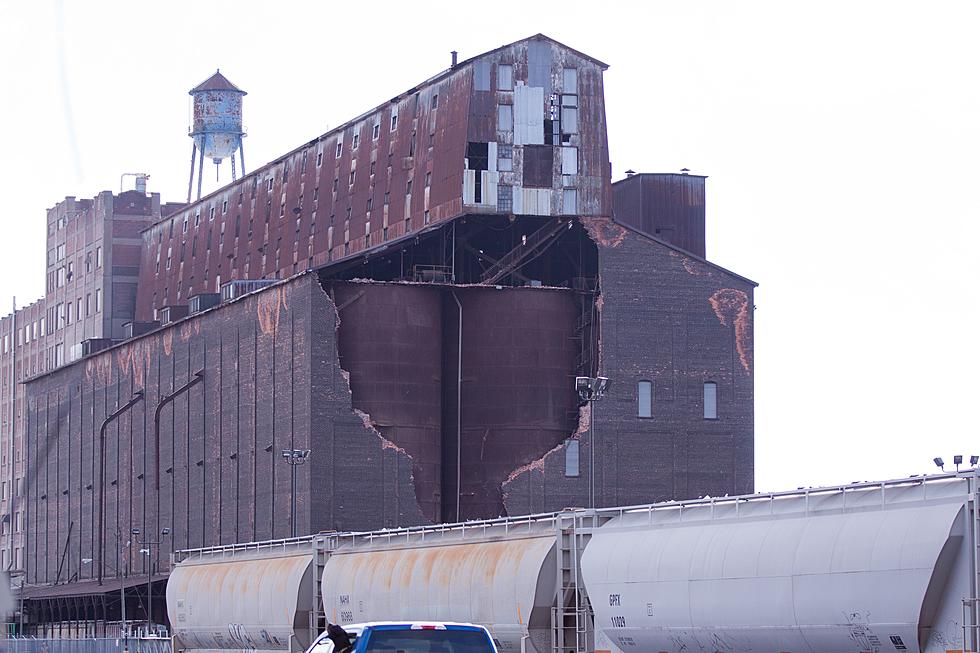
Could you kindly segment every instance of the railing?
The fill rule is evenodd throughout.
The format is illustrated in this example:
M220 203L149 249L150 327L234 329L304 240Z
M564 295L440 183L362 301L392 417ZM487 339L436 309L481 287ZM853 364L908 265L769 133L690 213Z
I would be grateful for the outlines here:
M131 638L127 640L118 638L49 638L19 637L0 641L0 650L11 653L115 653L125 651L132 653L172 653L172 641L168 638Z

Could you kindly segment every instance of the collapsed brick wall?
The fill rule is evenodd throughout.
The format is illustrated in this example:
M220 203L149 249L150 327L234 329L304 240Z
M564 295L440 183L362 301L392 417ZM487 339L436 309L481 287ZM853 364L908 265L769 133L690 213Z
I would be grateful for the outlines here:
M352 408L349 386L336 358L336 310L312 275L304 275L131 341L31 381L27 386L28 480L24 500L28 506L27 583L40 584L95 577L97 560L98 432L104 418L141 389L145 397L107 428L105 488L105 574L113 577L117 568L145 574L145 557L134 553L138 548L117 547L117 532L124 538L134 526L155 539L164 526L171 529L161 548L160 565L165 570L168 550L290 536L290 469L280 456L283 448L309 448L313 452L308 464L297 468L296 531L300 534L329 529L359 529L422 523L412 486L410 458L368 426ZM178 396L161 411L160 463L156 465L152 418L162 396L182 387L201 369L205 379Z
M754 437L752 320L754 283L604 219L581 219L599 250L601 343L600 348L601 374L612 379L611 391L595 406L596 470L596 503L607 506L752 492L754 487ZM566 444L562 444L511 477L504 485L506 506L510 515L556 510L571 506L589 505L590 413L585 407L578 429L568 437L579 440L579 476L566 476ZM638 417L638 381L653 382L652 418ZM717 382L718 419L703 418L703 383Z

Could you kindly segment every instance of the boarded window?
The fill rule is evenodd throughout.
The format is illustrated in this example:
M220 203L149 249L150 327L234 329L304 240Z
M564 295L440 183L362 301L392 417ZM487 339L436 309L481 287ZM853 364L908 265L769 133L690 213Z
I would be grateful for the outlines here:
M647 418L652 417L652 382L645 380L638 381L638 417Z
M474 83L474 90L479 91L490 91L490 71L491 69L489 61L483 60L475 63L473 67Z
M527 188L553 188L553 147L542 145L529 145L524 147L523 176L523 186Z
M573 107L561 107L561 130L562 134L574 134L578 133L578 109Z
M717 419L717 384L713 382L705 382L703 385L703 407L704 419Z
M568 215L577 214L578 210L577 203L577 190L573 188L563 189L562 198L562 213Z
M498 144L498 155L497 170L503 172L509 172L513 170L513 147L510 145Z
M563 92L567 94L577 94L577 69L573 68L563 68Z
M513 128L513 109L511 105L498 105L498 122L497 129L500 131L511 131Z
M573 175L578 174L577 147L562 147L562 175Z
M512 91L513 89L513 69L512 65L506 64L501 64L498 66L497 77L497 90Z
M580 441L577 439L569 439L565 441L565 477L576 477L580 475Z

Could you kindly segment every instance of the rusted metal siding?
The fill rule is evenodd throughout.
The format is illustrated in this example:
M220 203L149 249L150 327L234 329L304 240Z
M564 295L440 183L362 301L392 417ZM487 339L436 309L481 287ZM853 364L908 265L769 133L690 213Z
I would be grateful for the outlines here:
M416 496L427 519L434 522L441 521L442 436L441 432L442 372L442 310L440 293L424 286L334 282L330 287L339 315L338 335L341 366L349 373L354 407L362 412L387 440L404 449L411 458Z
M577 399L573 382L578 349L574 339L575 307L571 291L532 288L505 290L469 288L457 293L463 315L460 458L461 462L460 519L486 518L506 514L500 488L510 474L544 454L575 431ZM444 444L443 519L449 521L456 520L456 398L458 318L457 307L451 297L445 297L443 361L444 395L443 432Z
M545 119L551 110L551 95L562 98L565 68L576 68L578 116L576 133L568 135L566 146L579 148L579 171L573 175L561 175L561 151L554 151L547 197L532 197L500 212L521 212L525 206L536 214L609 215L609 181L601 64L539 35L476 57L403 94L176 213L145 232L136 310L139 321L152 320L154 308L182 303L199 292L216 292L218 284L237 278L284 278L294 273L350 257L391 240L470 213L498 211L494 184L510 186L513 197L523 199L520 145L512 155L513 170L498 173L495 160L490 168L487 201L467 206L463 202L463 169L467 143L514 144L513 129L499 130L497 106L513 104L514 88L498 89L498 66L512 65L512 82L528 89L527 62L529 43L533 41L537 52L548 54L549 84L537 87L545 100L534 119ZM473 82L475 69L489 75L490 90L476 89ZM575 207L562 207L570 189L576 191ZM396 129L391 131L392 115L397 114Z
M698 256L705 257L705 177L681 174L636 174L613 184L614 204L614 217L617 222L627 225L641 232L667 242Z

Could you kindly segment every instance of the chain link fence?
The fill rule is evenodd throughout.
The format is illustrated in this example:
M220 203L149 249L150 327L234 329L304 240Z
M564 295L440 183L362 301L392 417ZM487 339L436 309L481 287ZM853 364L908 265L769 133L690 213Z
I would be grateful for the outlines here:
M28 637L22 638L0 639L0 650L4 653L118 653L126 650L130 653L172 653L172 643L170 639L162 638L153 638L143 639L131 638L127 640L120 638L80 638L76 639L38 638Z

